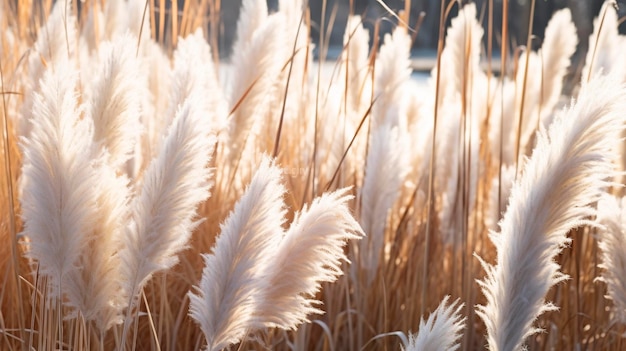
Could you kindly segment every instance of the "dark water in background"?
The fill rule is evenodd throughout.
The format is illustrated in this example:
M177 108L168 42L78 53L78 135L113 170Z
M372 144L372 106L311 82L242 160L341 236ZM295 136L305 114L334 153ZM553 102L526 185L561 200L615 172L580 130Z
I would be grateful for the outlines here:
M352 3L353 13L363 15L364 25L372 33L376 22L380 23L380 35L390 32L397 21L375 0L308 0L312 24L311 34L313 42L318 42L322 16L327 24L334 18L333 28L330 32L329 41L330 46L341 45L346 21ZM597 15L604 0L535 0L535 8L532 32L535 38L532 43L534 47L540 46L545 28L554 11L567 7L571 10L578 32L582 51L586 51L588 38L592 30L592 20ZM409 20L411 27L415 28L420 14L424 14L422 23L415 37L414 49L436 49L439 27L439 16L441 2L449 3L453 0L411 0L411 6ZM242 0L208 0L219 1L221 5L219 43L221 56L227 57L236 35L235 29ZM514 45L525 45L528 32L531 4L532 0L509 0L509 28L510 42ZM493 3L493 25L494 29L493 44L494 50L499 50L500 42L499 36L502 20L502 0L472 0L476 5L484 28L488 27L488 5ZM393 11L404 10L405 0L383 0ZM618 0L618 17L626 17L626 0ZM271 11L277 9L279 0L266 0ZM453 5L446 27L458 11L458 5ZM171 0L165 0L167 8L166 22L169 20ZM626 22L620 26L621 33L626 33ZM185 0L178 0L179 9L183 8ZM162 0L151 0L158 4ZM323 13L324 3L327 10ZM488 39L484 38L485 47ZM465 0L461 3L471 2Z
M354 13L362 15L364 19L364 26L373 33L374 25L378 20L382 36L391 31L395 25L395 19L375 0L308 0L311 13L312 27L311 34L313 42L318 42L324 2L326 7L325 22L329 23L334 14L335 21L329 39L330 46L341 46L344 28L352 4ZM554 11L567 7L571 10L581 44L581 50L586 51L587 40L592 31L592 20L597 15L604 0L536 0L533 24L533 47L540 47L545 28ZM422 25L417 33L413 49L436 49L439 30L440 5L442 1L448 4L451 0L411 0L410 25L415 28L420 13L424 13ZM511 43L518 45L526 44L532 0L509 0L509 32ZM234 32L241 0L221 0L223 28L221 46L227 52L235 36ZM499 51L500 43L499 35L502 21L502 0L473 0L477 7L484 28L488 27L488 5L493 2L493 24L494 28L493 45L495 51ZM394 11L404 9L405 0L383 0ZM618 17L626 16L626 0L618 0ZM267 0L270 9L277 9L278 0ZM449 18L456 16L458 6L454 5ZM621 33L626 33L626 22L620 26ZM485 47L488 39L484 38ZM461 1L466 4L471 1Z
M363 15L364 25L372 34L377 20L380 26L380 35L390 32L394 27L396 22L376 0L308 0L312 23L311 38L314 43L319 43L320 25L323 16L327 24L334 18L333 28L329 33L329 58L333 58L333 51L340 50L346 21L352 4L354 13ZM588 38L592 31L592 19L597 15L604 0L535 0L533 27L534 40L532 42L535 49L541 45L544 30L553 12L565 7L570 9L578 32L579 48L573 58L573 66L578 66L587 51ZM429 70L433 65L439 30L439 13L441 2L449 3L453 0L411 0L410 25L414 28L421 12L424 14L422 23L415 37L413 48L415 68L419 70ZM236 25L242 0L208 0L221 2L219 41L218 39L220 58L227 59L230 55L230 49L236 37ZM509 20L510 48L525 45L528 31L531 4L532 0L509 0ZM493 47L494 55L493 64L494 70L498 72L501 21L503 0L474 0L485 31L488 26L488 5L493 3ZM389 7L396 11L404 8L405 0L383 0ZM618 17L626 17L626 0L618 0ZM277 9L279 0L266 0L271 11ZM167 7L166 21L170 21L170 0L165 0ZM450 18L456 16L459 6L453 5ZM621 33L626 33L626 22L620 26ZM178 0L179 9L183 8L184 0ZM326 10L322 17L322 10L325 2ZM486 34L483 43L486 48L487 41ZM157 3L162 0L151 0ZM314 55L319 56L317 50ZM471 2L463 0L462 3Z

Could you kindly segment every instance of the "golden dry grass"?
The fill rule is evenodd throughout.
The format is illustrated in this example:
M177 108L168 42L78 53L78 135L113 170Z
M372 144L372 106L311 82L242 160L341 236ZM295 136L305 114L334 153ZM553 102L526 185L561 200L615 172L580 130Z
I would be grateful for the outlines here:
M144 287L127 339L122 341L122 325L100 336L95 326L76 317L61 322L56 306L44 302L43 282L31 271L37 267L26 259L29 238L23 235L18 188L23 156L18 145L19 107L30 92L25 87L30 49L41 31L53 2L2 1L0 64L2 73L2 154L0 162L0 350L59 349L57 334L62 330L62 349L110 350L123 345L130 349L199 350L206 342L196 322L190 317L188 292L199 283L204 263L201 255L211 252L221 225L242 196L264 152L275 157L282 170L288 224L296 212L326 191L352 186L351 214L361 221L365 163L373 146L369 144L377 103L389 95L407 100L391 100L392 108L403 109L405 125L398 127L409 141L401 156L410 166L387 213L372 220L384 222L383 247L378 253L380 260L368 285L367 272L359 266L358 242L350 242L345 252L353 263L343 263L344 275L332 284L325 284L316 298L323 302L324 314L294 331L268 329L248 335L249 339L231 349L384 350L399 349L403 339L397 335L416 332L422 317L435 309L447 294L465 304L460 313L468 320L461 340L461 350L485 349L487 343L485 323L475 313L475 305L487 303L476 281L486 274L474 255L494 263L497 252L487 235L501 215L499 188L506 188L501 153L490 135L496 119L509 118L516 132L506 141L514 161L506 166L523 169L523 156L531 153L534 137L524 146L519 116L532 115L542 103L529 98L536 93L526 82L537 71L526 70L497 79L492 71L480 72L485 84L477 83L479 73L473 68L471 38L457 43L456 70L450 68L443 49L456 44L444 42L445 30L440 31L439 52L431 90L421 96L409 87L378 97L376 74L387 66L381 66L377 49L369 49L360 69L366 74L351 80L349 44L335 64L339 74L323 80L321 69L311 60L308 11L297 12L303 21L298 26L285 28L285 42L279 43L280 53L271 53L279 62L273 62L271 82L255 90L256 84L266 84L260 76L250 76L241 97L223 97L229 113L227 124L241 123L238 111L255 111L257 104L267 111L255 117L264 121L256 134L245 131L228 140L228 127L220 132L210 165L216 170L211 196L197 208L197 218L203 219L194 231L187 248L178 255L180 262L170 270L157 273ZM543 314L533 324L546 330L525 340L529 350L580 349L586 350L622 350L624 326L614 322L605 284L597 280L601 258L596 237L596 229L584 226L570 232L571 244L555 258L563 273L572 278L552 287L545 298L560 308ZM146 6L151 37L164 49L169 61L174 53L178 38L208 27L213 63L219 69L217 45L219 38L221 0L185 1L178 17L166 17L165 0ZM75 2L71 11L79 18L79 28L83 31L89 12L104 8L105 1L85 1L79 15ZM252 151L232 153L229 142L253 142ZM506 67L531 67L502 54L502 65ZM497 31L507 42L506 14L502 31L491 26L484 31L491 38ZM353 94L360 100L357 108L349 107L348 94ZM509 97L505 94L504 80L516 87ZM446 15L456 2L441 1ZM458 98L450 98L449 87L457 84ZM308 42L294 43L298 29ZM251 95L271 91L264 101ZM371 33L376 47L380 43L377 33ZM300 23L300 18L284 20L289 24ZM524 131L534 136L535 124ZM384 162L377 167L389 173ZM450 157L438 148L450 149Z

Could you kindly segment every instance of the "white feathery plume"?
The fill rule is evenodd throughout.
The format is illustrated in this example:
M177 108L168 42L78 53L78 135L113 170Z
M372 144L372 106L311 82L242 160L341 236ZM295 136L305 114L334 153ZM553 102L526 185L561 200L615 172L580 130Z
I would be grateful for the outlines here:
M563 9L554 13L546 28L542 47L539 53L542 62L541 105L541 113L542 123L546 115L552 114L553 110L557 103L562 92L564 78L570 65L570 58L574 54L578 42L577 31L572 19L571 11L568 9Z
M440 87L442 93L446 94L449 89L461 95L468 94L472 87L472 83L475 76L482 72L479 67L481 42L484 30L477 20L476 5L473 3L469 3L462 8L454 19L452 19L451 24L446 33L446 44L441 56L443 72L441 72ZM436 77L436 69L434 69L431 77Z
M438 211L442 239L445 244L454 243L459 232L461 207L465 205L459 198L461 184L467 184L468 197L466 201L471 212L475 203L479 169L480 131L487 115L487 107L489 100L486 87L487 78L479 65L483 30L477 19L476 6L471 2L459 10L459 14L452 21L446 35L446 45L442 53L439 87L439 100L426 108L430 116L436 102L438 110L438 116L436 160L447 160L437 165L437 176L435 180L435 193L441 194L440 202L442 208ZM429 132L426 136L427 145L426 150L417 147L416 153L422 153L413 157L423 157L420 174L428 173L430 165L430 153L428 149L432 148L432 127L428 124ZM434 99L437 86L432 79L431 84L431 99ZM416 128L421 128L426 123L422 122ZM436 68L433 72L433 78L437 74ZM468 177L469 183L464 179L459 177ZM463 162L471 159L470 163Z
M458 300L448 305L449 296L446 296L435 311L429 317L426 321L421 318L418 332L409 336L408 345L405 345L404 351L455 351L460 347L458 341L465 326L466 318L461 315L461 310L464 305L458 301Z
M276 49L278 45L283 45L274 40L274 34L280 34L281 40L285 40L285 33L272 33L272 28L268 23L268 11L267 2L263 0L243 0L241 6L237 23L236 37L231 50L232 72L228 80L227 94L231 110L248 91L248 95L232 117L229 135L234 148L233 153L238 156L245 146L246 140L233 141L237 138L247 139L248 132L253 135L258 133L253 121L264 117L269 110L271 86L275 83L275 77L279 74L278 61L277 57L284 57L280 51ZM281 22L286 20L281 13ZM281 28L285 28L285 23L280 23ZM258 109L257 116L251 115ZM269 75L263 73L269 70Z
M115 37L127 31L128 30L125 16L127 15L126 8L126 0L108 0L104 7L104 31L102 34L102 38L109 41L113 41Z
M275 57L284 57L285 43L284 17L280 12L267 17L254 33L249 44L234 52L232 58L232 72L229 100L232 108L241 101L231 118L229 133L229 149L233 162L237 160L240 154L244 154L243 158L254 146L256 137L259 132L260 124L267 121L276 81L285 62L281 62Z
M18 133L21 136L28 136L31 127L30 122L31 112L33 108L33 103L34 95L40 87L40 81L43 77L46 67L52 68L59 62L73 59L73 53L76 46L75 42L76 34L76 18L73 16L69 1L57 1L54 6L45 24L39 31L38 36L28 57L28 76L25 89L26 93L21 109L21 120Z
M279 12L283 15L286 22L285 28L293 28L287 32L285 38L288 48L285 52L285 63L293 53L295 43L295 55L293 58L292 79L297 79L293 92L298 92L307 82L307 77L305 73L305 66L312 63L312 55L308 51L312 51L312 47L308 49L309 43L309 29L306 24L305 7L302 0L279 0ZM284 79L288 78L285 70ZM292 87L290 87L289 91L292 91Z
M305 8L302 0L280 0L278 11L284 20L284 28L292 28L283 34L283 44L280 50L276 52L274 60L286 65L274 82L273 94L270 98L269 118L265 124L265 129L261 132L265 134L265 148L261 145L260 150L266 149L269 151L273 150L278 126L282 117L282 131L287 130L288 123L302 118L302 110L312 103L307 98L308 92L314 88L311 82L311 73L313 65L313 45L311 41ZM282 150L290 150L285 143L285 138L281 138L279 144Z
M572 22L570 13L568 9L556 12L546 29L545 40L539 53L526 51L519 56L517 73L513 81L505 80L504 90L499 87L498 83L492 83L495 98L489 101L497 102L502 101L504 108L492 108L490 122L490 132L489 136L492 155L499 157L501 136L500 130L504 131L502 150L502 164L511 165L517 161L517 136L519 129L519 120L523 105L523 110L521 130L520 153L524 155L539 125L545 126L554 114L554 108L558 101L561 93L564 76L570 63L570 57L575 50L577 43L575 27ZM528 59L528 70L525 68Z
M458 93L446 97L450 103L443 104L438 115L439 120L436 140L441 141L436 149L437 175L434 181L434 190L436 194L440 194L440 209L437 213L439 220L439 226L442 242L446 245L456 244L461 233L463 206L468 206L467 210L473 212L478 184L480 161L481 117L468 112L464 117ZM430 167L429 163L424 163L421 168L427 173ZM468 194L464 202L460 194L464 191ZM431 134L426 137L432 143L432 128ZM430 155L427 155L424 160L430 163ZM421 183L427 186L427 180ZM428 145L428 149L432 149L432 145Z
M388 214L395 202L400 192L405 176L408 172L409 166L404 155L408 143L406 134L398 127L392 127L388 124L383 124L373 131L366 162L365 175L361 192L361 206L359 220L366 237L359 242L359 265L352 265L353 274L359 268L365 272L365 284L370 285L376 275L379 265L379 261L382 254L385 232L387 225Z
M408 132L409 136L412 141L412 147L408 149L409 155L410 173L406 176L407 181L416 180L416 185L421 189L417 191L427 193L427 179L430 167L430 162L432 151L432 143L434 123L433 113L435 100L434 93L434 89L419 89L425 92L421 95L421 101L418 107L409 105L408 116L409 127ZM442 128L438 119L437 136L437 140L445 141L439 136L442 131L446 132L445 128ZM456 104L445 104L441 107L452 106L459 106ZM418 206L414 208L423 208L423 206ZM440 165L445 166L447 162ZM426 84L431 85L432 81ZM416 108L416 110L411 110L411 108ZM436 149L441 149L438 145ZM411 95L415 97L416 93ZM440 168L438 163L437 168ZM444 115L440 113L439 116Z
M299 18L304 8L303 5L303 0L278 0L279 7L279 11L283 12L286 16L290 20L292 24L294 23L298 23L300 19Z
M128 29L134 38L140 38L139 42L140 50L145 52L154 41L151 37L150 19L151 13L149 9L144 12L144 10L147 4L145 0L127 0L124 11L126 16L124 24L124 34Z
M373 107L371 129L375 130L382 124L386 123L406 129L406 122L399 119L402 114L396 113L404 95L404 87L406 83L410 78L411 71L410 64L410 56L411 38L408 33L406 27L399 26L394 29L392 34L385 35L384 43L381 48L376 62L374 94L376 101Z
M123 262L121 275L124 283L123 288L130 298L134 298L155 272L171 268L178 262L177 253L184 249L197 223L193 220L196 215L196 209L199 204L207 199L212 183L212 171L208 166L216 142L207 119L198 108L200 96L194 95L187 99L180 108L157 157L152 160L144 173L142 187L131 203L132 217L123 240L124 247L119 254Z
M105 34L105 17L102 8L99 3L93 5L87 12L86 18L84 19L80 34L81 48L84 44L88 52L96 51L99 44L102 41ZM108 1L106 7L109 3Z
M441 103L438 112L438 122L435 138L437 145L435 152L436 172L437 176L433 180L434 193L440 196L441 209L437 213L441 227L441 238L444 244L448 245L454 243L456 238L460 231L457 212L461 204L458 198L460 193L458 189L459 185L460 168L462 156L462 136L463 120L459 117L463 115L460 98L460 94L450 89L444 93L444 99L450 103ZM416 126L419 130L417 137L423 138L422 144L425 149L422 153L423 157L421 165L417 175L427 174L430 170L430 164L432 149L433 127L432 121L427 122L422 120ZM427 192L426 176L422 182L423 190ZM428 115L432 115L431 109Z
M369 108L372 97L372 82L369 61L369 33L363 26L361 17L349 15L343 38L344 49L341 54L341 65L337 75L332 77L333 81L324 97L324 101L332 101L338 108L334 115L328 115L324 112L320 113L320 118L327 118L327 121L320 121L319 125L324 129L334 129L333 134L339 133L339 142L333 141L328 141L332 154L332 161L323 165L332 177L351 139L355 134L361 120ZM354 182L362 185L362 166L365 162L368 134L360 132L356 136L352 145L342 164L344 174L354 174ZM393 113L397 112L405 101L401 99L394 103ZM385 51L390 52L395 48L390 43ZM341 121L341 128L336 128L336 121L338 117ZM391 94L401 96L399 87ZM326 131L319 134L324 136L321 141L326 142ZM405 58L396 59L402 64L406 62Z
M273 257L263 278L264 287L257 314L265 327L277 327L285 329L296 329L299 324L309 321L307 315L323 313L315 305L321 303L313 298L320 291L322 282L333 282L343 273L341 265L342 261L347 261L343 247L349 239L360 239L363 235L360 227L350 213L347 203L352 197L346 194L349 189L345 188L331 193L327 193L315 199L309 207L305 206L301 212L297 213L289 229L273 252Z
M227 110L220 86L216 76L210 47L203 35L202 30L198 29L194 33L179 39L174 55L174 68L172 72L169 105L168 112L162 122L162 126L167 126L171 121L168 117L173 116L176 110L191 93L196 90L200 90L205 97L202 101L202 109L214 111L211 116L218 119L210 122L215 124L215 130L221 130L226 127Z
M117 254L120 250L125 226L129 219L129 182L127 177L117 175L116 170L101 158L96 166L97 183L92 190L96 196L96 211L90 219L92 226L91 231L86 233L87 243L82 252L79 259L80 275L73 276L71 280L65 283L64 288L68 297L68 305L75 307L75 312L79 312L88 321L95 321L98 328L103 333L114 325L122 322L121 314L124 304L128 302L124 297L121 290L120 274L122 262Z
M282 172L266 158L260 165L245 193L237 203L229 216L221 226L221 231L211 254L204 255L205 265L199 286L195 287L196 293L189 292L190 303L189 314L200 326L205 336L210 351L220 350L231 344L239 342L253 326L261 325L261 318L256 313L263 297L262 290L265 286L262 276L283 233L282 227L286 212L282 197L286 190L280 182Z
M598 212L597 221L603 226L599 231L599 238L598 245L601 251L601 258L602 262L599 266L603 271L600 280L607 284L608 295L606 297L613 302L614 319L622 324L626 324L626 198L618 199L611 195L607 194L598 202Z
M572 21L569 9L565 9L555 13L546 29L545 40L539 52L525 52L519 56L515 87L509 86L515 97L514 103L507 103L509 112L502 115L504 119L503 130L508 134L502 139L507 141L503 146L503 164L514 164L517 159L517 135L519 127L519 118L522 118L521 129L520 153L524 155L540 123L549 122L549 117L553 116L553 110L558 101L562 91L563 79L570 64L570 58L574 52L578 42L576 34L576 29ZM499 123L500 111L496 111L497 117L496 123ZM525 67L528 59L528 69ZM523 105L523 115L520 117ZM522 93L525 97L522 102Z
M297 83L300 87L294 87L294 93L300 90L301 86L307 83L305 72L305 66L312 63L312 55L306 51L312 51L312 48L306 48L309 44L309 29L306 24L305 7L302 0L279 0L279 12L283 15L286 22L285 28L293 28L286 32L286 42L288 46L287 54L284 59L288 59L293 54L294 44L296 53L293 58L292 79L297 79ZM284 78L288 77L285 73Z
M92 189L98 185L97 175L91 165L92 131L89 119L80 119L75 90L78 75L69 62L65 63L58 62L54 68L46 71L43 75L39 92L34 94L32 116L32 130L28 137L23 139L24 160L22 177L23 185L21 198L22 216L24 223L24 235L30 238L28 256L38 262L40 275L48 277L49 298L61 298L63 282L69 275L80 274L78 259L88 243L87 235L93 228L92 221L96 204Z
M347 22L346 29L343 40L345 48L342 54L343 59L347 61L345 66L348 71L348 96L350 108L359 115L364 114L368 107L371 96L371 81L368 77L368 71L369 65L368 61L369 49L369 32L363 27L361 16L350 15ZM402 50L401 46L397 49Z
M171 79L171 73L172 69L169 57L165 53L162 47L152 40L148 40L148 42L140 48L140 56L142 57L141 78L141 83L143 87L142 93L140 97L141 107L141 122L145 131L141 144L136 145L141 148L137 154L136 152L135 161L142 165L141 170L148 166L146 164L156 156L164 136L163 131L167 129L171 123L172 117L166 114L169 112L170 94L172 84ZM138 155L144 160L136 160ZM163 121L169 121L170 124L164 124Z
M411 71L409 58L410 54L411 39L405 27L397 26L391 35L386 35L376 62L374 92L376 100L372 109L371 134L366 161L366 167L361 192L359 221L367 235L365 239L359 242L359 264L350 267L354 276L359 269L365 273L365 284L370 285L376 275L382 253L388 214L399 194L405 177L410 169L403 152L407 147L407 120L404 111L403 87L410 78Z
M144 11L147 4L145 0L127 0L122 10L125 14L124 22L125 30L129 31L132 36L139 39L135 49L141 62L140 75L141 84L143 88L140 95L141 115L140 119L145 130L140 143L136 143L135 156L129 163L129 175L137 176L158 153L163 137L163 130L167 129L169 125L161 125L160 121L166 120L171 122L173 117L165 115L168 111L169 95L171 84L170 80L171 64L169 55L165 53L163 47L151 38L150 19L150 11Z
M267 0L243 0L241 6L237 26L237 38L233 44L232 53L233 57L246 50L246 48L255 40L254 38L255 34L263 25L267 20L268 14Z
M139 97L142 91L141 81L139 77L140 63L135 54L136 39L131 36L119 36L112 43L106 42L102 44L99 50L100 60L89 94L89 114L94 122L94 140L98 153L105 153L111 166L118 169L131 157L136 143L139 139L141 126L139 118L140 112L140 106Z
M547 131L543 130L538 134L537 144L521 175L513 186L508 207L500 224L500 233L492 233L490 237L497 249L497 260L495 265L481 262L488 275L479 283L487 301L486 306L477 306L477 312L486 324L490 350L517 350L521 348L525 338L537 331L531 324L543 312L557 309L554 305L544 302L546 293L555 284L568 277L559 272L559 266L553 259L570 241L567 236L568 231L582 224L589 223L589 217L596 214L591 205L600 198L602 192L616 172L613 162L624 125L623 111L626 107L626 88L610 78L600 77L583 86L577 103L556 118Z
M330 180L339 164L348 144L356 128L350 119L350 117L342 112L343 88L343 84L338 83L330 85L327 92L320 92L318 117L316 122L314 117L310 119L311 124L308 126L307 135L304 139L313 140L315 133L314 123L318 124L317 132L316 159L316 163L320 169L317 177L320 184L324 184ZM307 153L303 153L303 160L309 160L314 151L310 148ZM344 166L351 161L348 157L343 164ZM361 140L366 138L366 133L363 133Z
M619 77L623 82L626 78L626 68L623 64L623 53L624 49L621 43L618 28L618 15L616 9L616 2L613 0L607 0L604 3L597 17L594 21L594 29L589 38L589 47L582 72L581 79L583 83L596 76L603 74L610 74Z

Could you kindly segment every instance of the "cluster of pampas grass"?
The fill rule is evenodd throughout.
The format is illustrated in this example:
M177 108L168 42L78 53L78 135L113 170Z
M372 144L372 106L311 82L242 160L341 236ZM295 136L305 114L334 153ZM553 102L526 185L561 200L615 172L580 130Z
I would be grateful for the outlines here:
M442 24L454 6L457 14L440 34L437 62L425 87L417 90L412 79L410 50L415 31L405 13L392 14L399 24L385 35L367 30L360 15L348 16L342 52L334 63L325 62L326 36L312 44L310 29L317 25L323 34L333 23L313 24L306 1L280 0L274 12L264 0L243 0L234 45L227 63L217 61L220 0L173 3L169 16L164 1L110 0L102 2L0 2L0 84L2 88L1 233L6 244L0 246L0 350L188 350L207 349L348 350L383 349L425 350L622 349L626 320L623 176L626 153L622 138L626 116L626 91L618 17L613 2L605 2L596 21L580 76L568 80L578 42L569 9L555 11L539 51L515 49L516 56L503 55L501 75L482 67L484 35L493 36L494 27L482 28L476 4L442 1ZM563 97L565 83L574 94ZM317 45L320 61L312 59Z
M208 350L219 350L242 339L248 333L270 327L293 329L308 319L308 315L323 312L314 306L318 302L310 298L320 290L322 282L333 282L342 274L341 262L346 260L342 247L346 240L359 238L361 232L358 225L349 213L345 203L349 198L344 190L322 195L296 215L289 229L284 233L282 227L286 211L282 198L286 190L280 185L280 170L265 159L260 166L245 193L223 225L212 255L205 255L205 266L197 294L190 294L190 316L199 323L208 343Z

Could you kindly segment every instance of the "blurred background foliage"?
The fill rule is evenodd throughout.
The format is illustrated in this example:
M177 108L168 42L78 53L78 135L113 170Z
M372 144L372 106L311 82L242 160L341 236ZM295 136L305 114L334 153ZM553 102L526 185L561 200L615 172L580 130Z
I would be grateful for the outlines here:
M397 22L380 3L380 0L310 0L309 5L312 27L312 41L318 44L323 12L326 26L331 26L328 43L330 47L341 46L343 33L348 15L352 12L363 16L365 25L372 33L377 22L379 22L380 35L390 32ZM543 36L543 32L553 12L566 7L571 9L574 21L577 27L580 43L579 52L586 52L588 38L593 28L593 18L597 15L604 0L536 0L533 23L533 46L539 47ZM436 50L438 37L441 1L450 4L450 0L411 0L410 5L410 26L416 30L413 48L418 50ZM532 0L509 0L509 49L525 44L527 39ZM230 45L234 39L236 23L241 0L223 0L221 4L221 17L222 23L220 37L221 56L227 56ZM493 51L499 51L501 40L502 12L503 0L474 0L485 29L489 22L488 14L489 6L493 6ZM385 4L394 11L404 10L406 4L406 0L384 0ZM626 16L626 0L618 0L618 14L620 18ZM447 26L450 19L456 16L459 6L454 4L448 17ZM278 0L268 0L269 9L276 8ZM626 33L626 26L622 22L619 32ZM456 2L461 5L470 2L466 0ZM421 16L421 25L417 26ZM485 46L487 40L485 35Z

